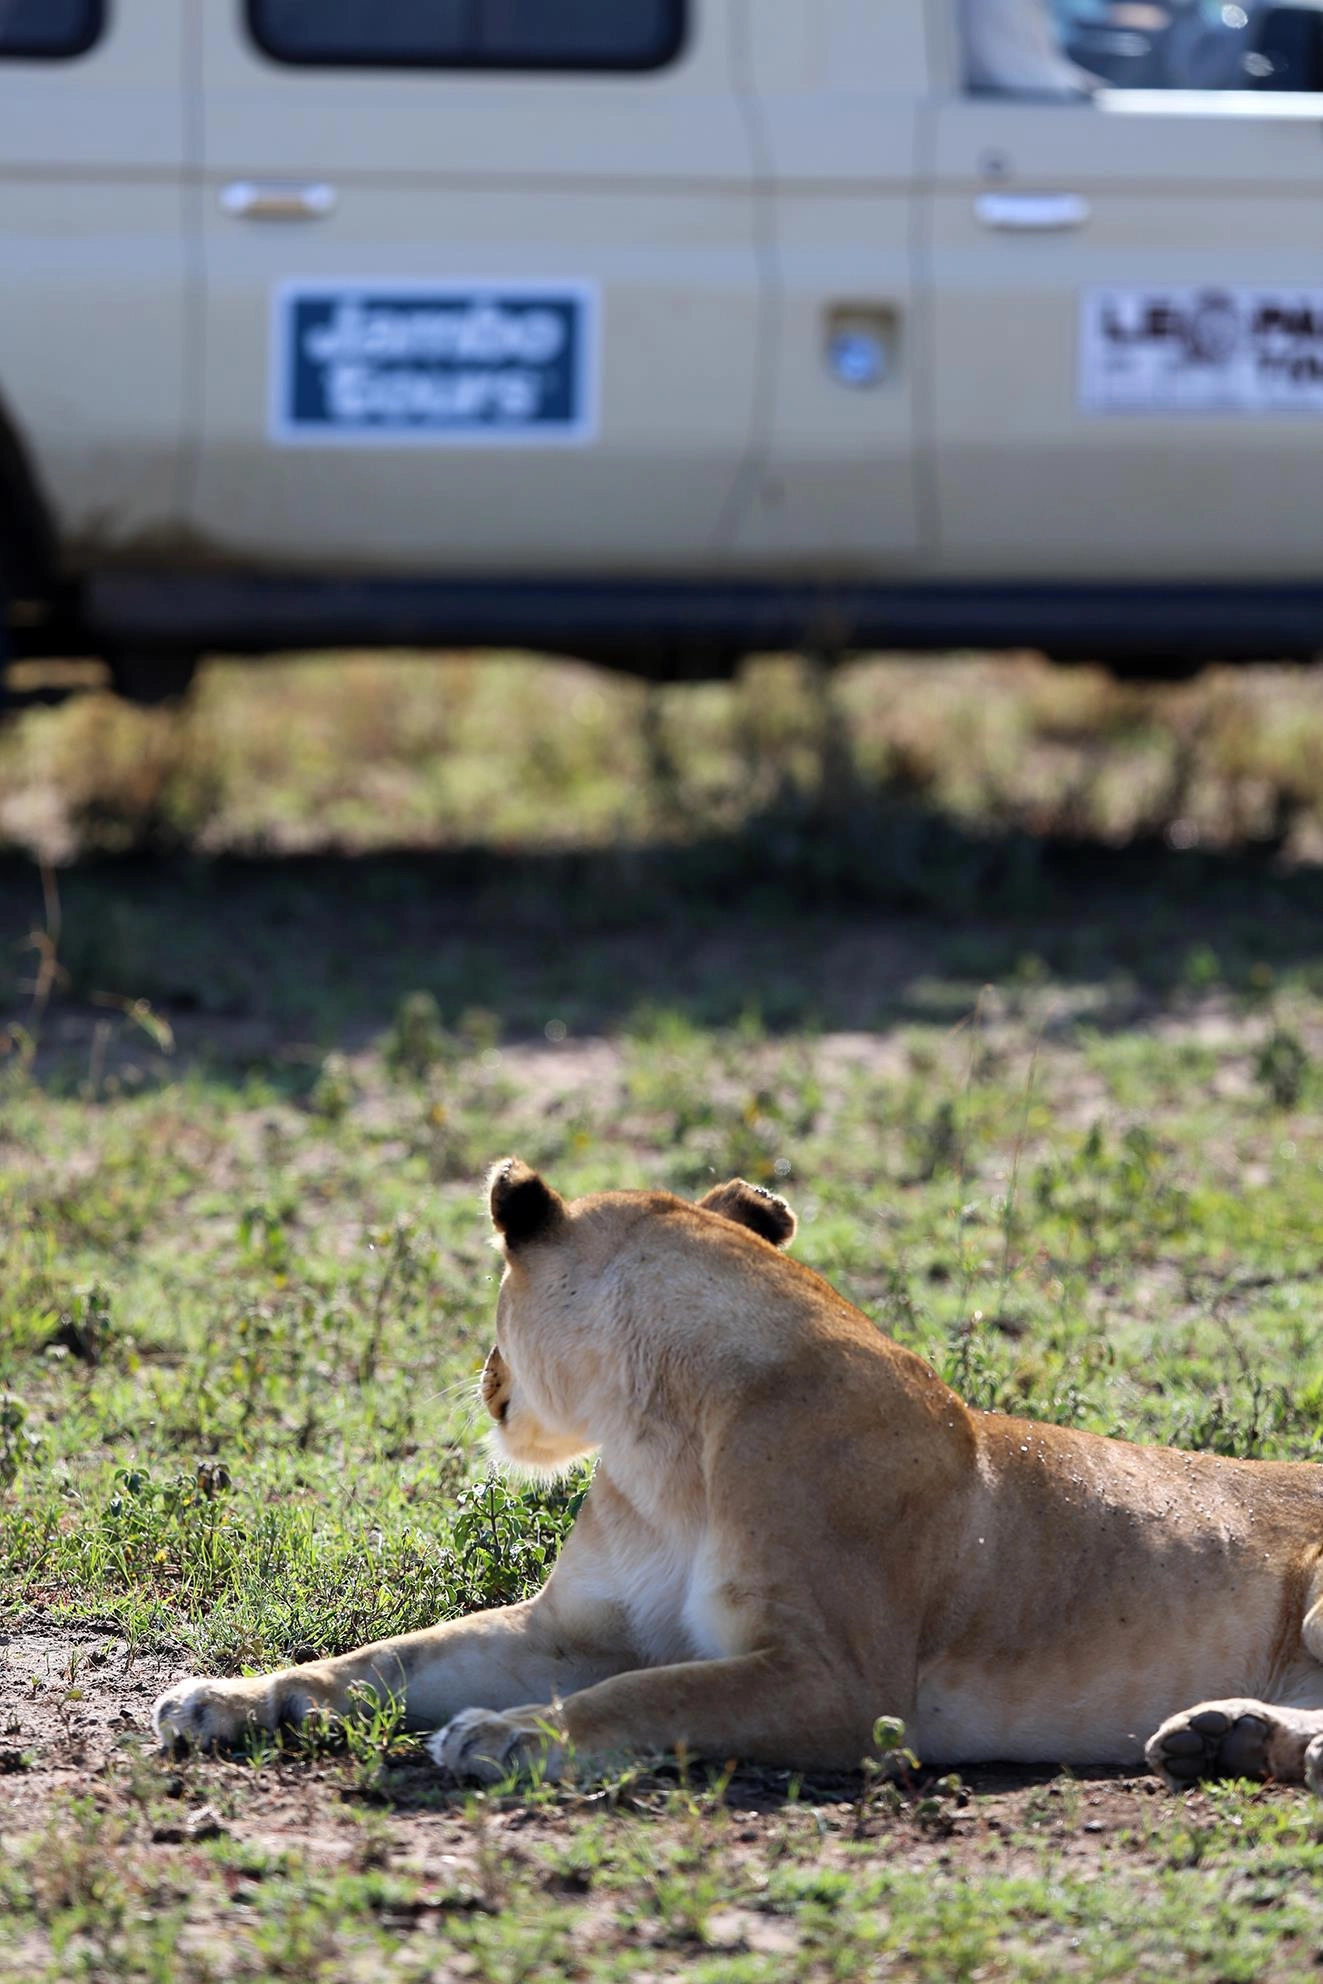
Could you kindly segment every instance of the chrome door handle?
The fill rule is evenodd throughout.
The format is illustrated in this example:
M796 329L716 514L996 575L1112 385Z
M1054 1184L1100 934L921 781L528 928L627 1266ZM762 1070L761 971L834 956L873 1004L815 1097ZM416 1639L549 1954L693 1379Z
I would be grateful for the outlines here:
M1091 210L1087 201L1077 194L999 193L980 194L975 207L977 217L985 226L1002 231L1062 231L1080 227L1088 221Z
M219 194L222 211L233 217L264 220L301 220L325 218L333 212L338 202L335 187L323 182L296 183L240 180L226 185Z

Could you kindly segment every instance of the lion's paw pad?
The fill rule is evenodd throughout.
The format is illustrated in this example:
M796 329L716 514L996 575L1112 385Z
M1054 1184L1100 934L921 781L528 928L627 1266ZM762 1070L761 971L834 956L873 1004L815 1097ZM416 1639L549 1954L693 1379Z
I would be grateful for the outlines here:
M1147 1749L1149 1765L1174 1788L1184 1788L1204 1779L1244 1778L1262 1780L1272 1771L1269 1750L1272 1726L1268 1716L1254 1708L1233 1703L1223 1707L1212 1705L1170 1719L1155 1735Z

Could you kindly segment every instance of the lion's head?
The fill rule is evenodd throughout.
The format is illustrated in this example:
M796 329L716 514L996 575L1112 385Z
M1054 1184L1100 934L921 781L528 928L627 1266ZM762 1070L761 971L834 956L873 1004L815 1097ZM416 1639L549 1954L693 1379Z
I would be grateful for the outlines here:
M637 1305L678 1289L703 1242L743 1229L739 1243L782 1248L794 1237L796 1218L785 1201L764 1188L737 1179L712 1189L696 1206L662 1192L607 1193L568 1203L522 1160L511 1158L496 1163L488 1177L489 1209L505 1264L497 1306L496 1340L482 1372L481 1398L494 1424L493 1443L507 1461L535 1473L556 1474L598 1447L604 1436L604 1418L625 1387L637 1393L647 1378L622 1367L637 1361Z

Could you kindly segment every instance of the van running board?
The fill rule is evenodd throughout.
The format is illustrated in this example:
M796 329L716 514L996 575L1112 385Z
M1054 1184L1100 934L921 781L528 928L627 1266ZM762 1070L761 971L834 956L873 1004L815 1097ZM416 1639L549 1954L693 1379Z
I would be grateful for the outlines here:
M326 581L222 574L116 574L89 580L82 600L82 635L94 652L197 649L251 655L286 650L400 647L441 649L512 648L574 656L645 674L684 680L727 674L747 653L791 650L835 657L864 650L1036 649L1060 660L1091 660L1139 669L1222 660L1302 658L1323 650L1323 585L1097 587L1056 585L681 584L648 578L611 582L437 581L373 578Z

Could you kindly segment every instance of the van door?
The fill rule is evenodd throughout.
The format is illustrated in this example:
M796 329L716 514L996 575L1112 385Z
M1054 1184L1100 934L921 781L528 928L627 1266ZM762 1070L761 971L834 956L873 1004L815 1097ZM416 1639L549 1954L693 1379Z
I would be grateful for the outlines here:
M113 554L166 549L180 517L179 475L185 422L185 55L191 0L6 0L0 11L0 403L35 469L70 562L90 564Z
M911 568L920 553L917 421L923 338L915 319L914 238L919 110L929 87L923 18L919 4L878 6L875 0L755 0L752 23L758 118L772 203L767 218L767 252L776 277L776 335L769 348L764 445L740 548L774 571L820 578L884 576Z
M733 526L732 502L750 443L759 328L750 141L728 68L733 21L750 0L454 0L253 0L204 10L207 343L202 457L193 517L209 544L256 565L439 575L688 572L713 557Z
M933 287L937 501L943 574L1013 580L1249 581L1318 576L1323 533L1323 109L1313 57L1281 34L1280 11L1251 0L1232 6L1184 0L1115 7L1090 1L997 0L1008 30L1003 70L991 45L977 51L982 94L964 92L964 61L949 0L933 124L929 275ZM1011 18L1039 13L1036 35L1021 35L1022 48L1056 35L1062 73L1034 75L1017 98Z

